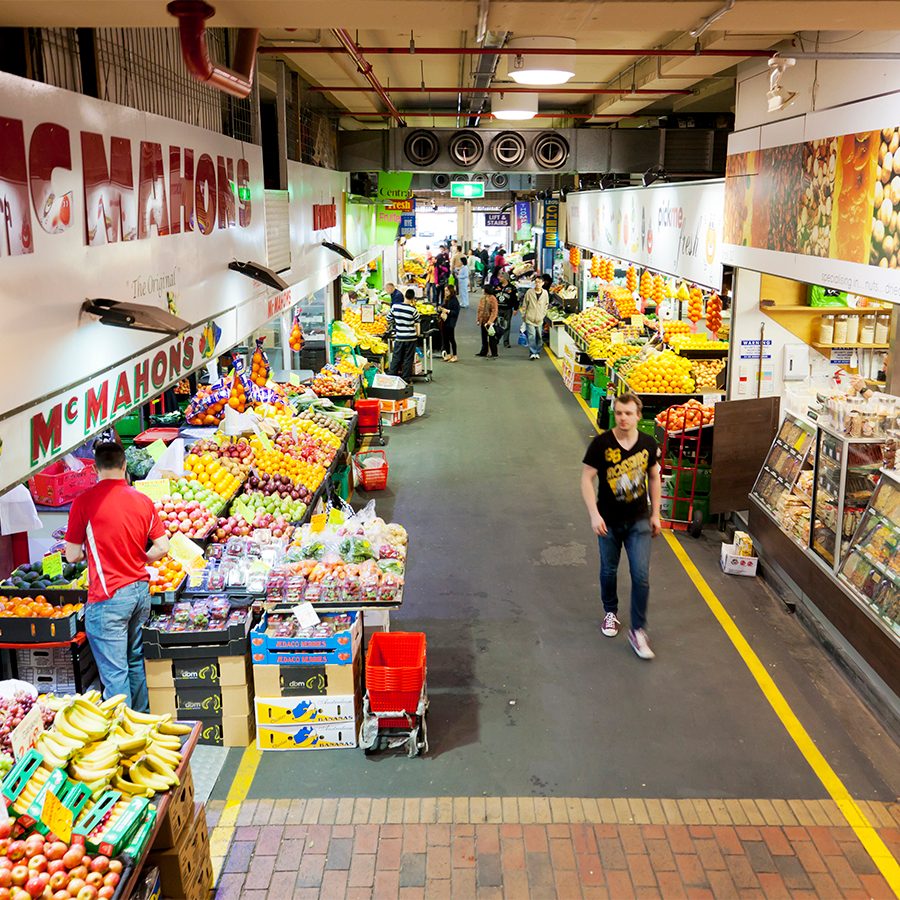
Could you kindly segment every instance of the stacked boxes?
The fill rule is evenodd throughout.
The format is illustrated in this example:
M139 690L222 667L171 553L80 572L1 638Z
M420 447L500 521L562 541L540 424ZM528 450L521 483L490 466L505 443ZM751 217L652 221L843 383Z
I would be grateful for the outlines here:
M361 707L360 652L362 631L359 613L350 613L351 623L326 637L277 636L266 617L250 635L256 696L254 704L257 745L260 749L330 749L356 746ZM326 622L332 617L323 615L322 620Z
M151 850L156 851L167 850L177 845L193 821L194 815L194 788L190 766L186 765L180 779L180 784L170 792L165 814L162 819Z
M568 390L574 393L580 393L583 381L591 377L593 373L593 366L578 363L578 349L573 342L567 342L564 347L562 359L562 373L564 381Z
M162 896L187 900L207 900L213 885L213 873L210 852L210 845L204 805L196 802L191 809L191 816L172 847L159 850L157 843L149 856L147 865L159 867Z
M15 650L17 677L30 683L41 693L72 694L85 692L97 675L97 668L89 644L85 641L80 644L74 643L67 647L27 649Z
M401 399L379 399L381 422L383 427L395 426L411 420L416 417L416 400L412 397Z
M169 713L175 718L183 720L199 720L202 724L199 742L205 744L246 747L253 739L253 713L252 706L253 684L247 656L234 656L145 659L151 713L159 715Z

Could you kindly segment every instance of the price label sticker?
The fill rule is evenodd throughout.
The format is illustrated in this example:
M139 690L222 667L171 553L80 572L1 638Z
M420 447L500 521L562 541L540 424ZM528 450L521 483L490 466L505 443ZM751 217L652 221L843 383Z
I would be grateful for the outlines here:
M12 731L9 736L14 758L18 760L33 747L39 735L45 730L39 705L35 704Z
M171 487L169 479L155 479L135 482L134 487L154 501L161 500L171 495Z
M178 562L185 568L190 568L197 559L203 557L203 551L201 547L188 538L183 533L177 532L170 537L169 550L169 555Z
M331 509L328 515L328 524L338 526L344 524L345 520L344 514L341 510Z
M289 384L296 386L301 386L301 380L299 376L296 372L289 372Z
M45 576L53 578L60 576L63 572L62 556L60 552L56 552L44 556L42 560L42 571Z
M232 506L232 510L234 514L243 518L246 523L252 525L255 518L254 514L243 501L236 501Z
M367 305L360 308L360 322L368 324L373 324L375 320L375 307Z
M615 331L610 332L610 340L611 344L623 344L625 341L625 336L621 332Z
M317 626L321 621L313 606L310 602L304 601L293 607L292 611L299 624L304 628L309 628Z
M707 406L714 407L716 403L720 401L721 397L717 394L702 394L702 401L703 405Z
M273 447L272 443L268 436L264 431L260 431L258 435L262 446L265 451L271 451Z
M166 450L168 446L161 440L156 440L145 448L147 453L150 455L154 462L157 462Z
M316 533L324 531L327 521L327 514L321 514L313 515L310 522L311 532Z
M73 820L73 811L64 805L54 793L48 791L45 796L41 814L41 821L61 842L68 843L71 839Z
M644 327L644 316L641 314L635 314L630 317L630 321L632 325L642 328Z

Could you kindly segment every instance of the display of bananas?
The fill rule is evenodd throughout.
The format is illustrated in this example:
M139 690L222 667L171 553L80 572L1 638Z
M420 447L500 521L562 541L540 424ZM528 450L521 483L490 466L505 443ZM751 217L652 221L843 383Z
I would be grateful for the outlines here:
M69 776L87 785L95 799L111 787L128 795L149 797L179 785L176 770L182 760L180 736L190 733L190 727L173 721L169 715L158 716L136 712L125 705L125 696L119 695L102 702L99 692L62 698L48 695L42 701L56 712L52 727L40 735L34 747L43 755L43 778L55 768L64 768Z

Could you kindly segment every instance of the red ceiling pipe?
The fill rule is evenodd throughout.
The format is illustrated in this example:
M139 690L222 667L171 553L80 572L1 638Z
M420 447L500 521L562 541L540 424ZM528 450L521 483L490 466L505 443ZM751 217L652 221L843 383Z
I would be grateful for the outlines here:
M372 65L367 61L357 45L346 29L332 29L333 34L353 60L372 88L379 96L387 109L390 116L396 120L399 126L403 127L407 124L394 104L383 86L373 72Z
M384 89L390 94L407 93L487 94L547 93L551 94L620 95L693 95L694 91L687 89L666 89L654 90L650 89L574 88L546 87L508 87L495 85L487 88L441 87L389 87ZM359 93L370 92L372 88L357 86L314 86L309 88L310 92L333 93L350 92Z
M632 113L627 114L619 113L592 113L547 112L535 114L534 118L584 119L609 118L655 118L656 115ZM496 117L489 113L447 111L407 110L399 114L405 117L454 118L471 118L492 119ZM366 111L362 112L344 111L339 111L333 114L337 117L371 118L386 117L390 113Z
M202 0L172 0L167 7L167 11L178 19L182 55L188 71L195 79L223 92L239 98L246 98L252 89L254 69L260 30L243 28L238 31L234 69L214 65L209 56L206 40L206 28L205 21L215 15L215 8Z
M577 48L573 49L547 48L537 48L526 50L505 47L499 48L465 47L417 47L411 52L409 46L397 47L356 47L360 53L368 55L394 54L399 55L460 55L479 56L502 55L557 55L627 57L652 57L669 58L684 57L767 58L775 55L776 51L755 49L685 49L681 50L658 48ZM316 54L341 52L341 47L329 46L300 47L288 44L262 46L257 51L262 54Z

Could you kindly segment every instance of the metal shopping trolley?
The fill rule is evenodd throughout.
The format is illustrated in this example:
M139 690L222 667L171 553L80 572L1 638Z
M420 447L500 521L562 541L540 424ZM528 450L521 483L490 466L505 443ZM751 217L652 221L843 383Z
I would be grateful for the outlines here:
M366 693L363 706L363 720L358 744L368 754L384 748L395 749L405 746L408 758L428 751L427 726L426 721L429 703L426 680L426 637L424 633L410 632L377 632L372 635L366 655Z

